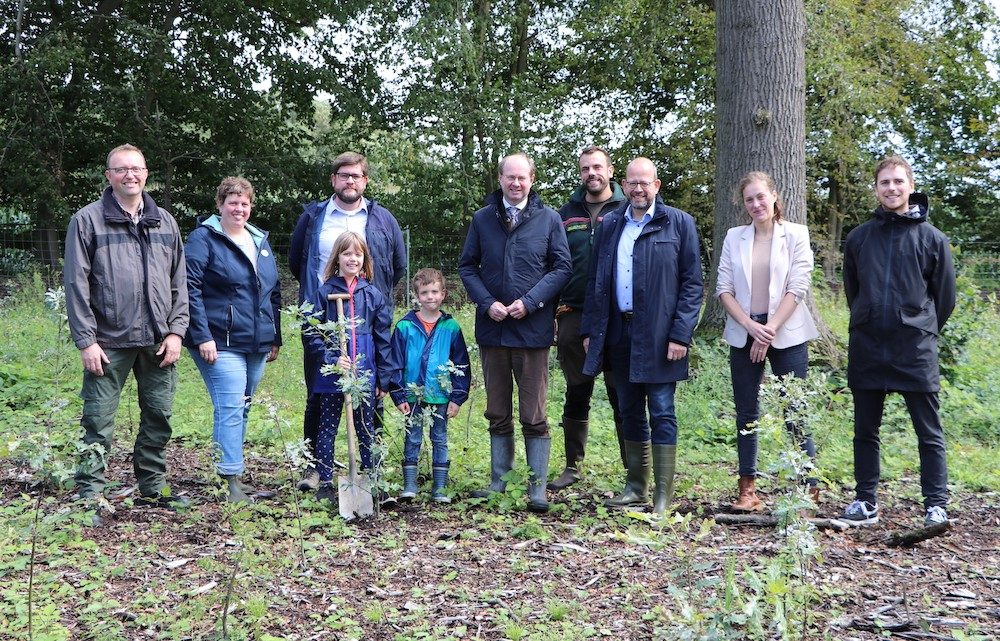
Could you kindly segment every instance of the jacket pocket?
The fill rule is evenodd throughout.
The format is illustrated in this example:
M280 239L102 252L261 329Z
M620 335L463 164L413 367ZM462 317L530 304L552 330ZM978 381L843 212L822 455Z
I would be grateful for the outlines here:
M854 328L868 323L870 316L870 306L866 305L856 305L851 311L849 328Z
M904 307L900 309L900 320L902 324L922 330L934 335L938 335L938 328L936 312L932 304L927 303L920 309L916 309L909 307Z

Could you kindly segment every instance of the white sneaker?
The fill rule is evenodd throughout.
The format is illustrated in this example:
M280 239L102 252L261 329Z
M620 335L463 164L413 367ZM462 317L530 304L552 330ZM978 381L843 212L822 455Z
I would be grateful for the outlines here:
M924 526L928 527L948 522L949 521L945 508L938 506L932 506L927 508L924 522Z

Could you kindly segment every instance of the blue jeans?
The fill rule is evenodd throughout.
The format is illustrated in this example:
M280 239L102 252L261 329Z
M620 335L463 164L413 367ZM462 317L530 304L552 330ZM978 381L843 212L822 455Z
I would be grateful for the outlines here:
M200 355L196 348L188 349L203 378L213 404L213 441L221 454L216 468L220 475L235 475L244 472L243 448L246 432L251 398L263 375L268 353L247 353L219 350L216 362L210 365Z
M749 336L743 348L730 347L730 367L736 412L737 448L740 476L756 476L758 441L756 430L746 433L748 424L756 422L759 418L759 392L764 372L765 362L752 363L750 356L750 349L753 341ZM790 373L801 379L806 378L808 367L808 342L782 349L769 347L765 359L770 362L772 373L776 376L784 376ZM815 458L816 450L811 436L802 434L801 426L794 418L795 407L788 407L791 416L786 416L786 427L802 449L811 459Z
M611 364L618 400L624 440L636 442L650 442L660 445L675 445L677 441L677 423L674 406L675 382L661 383L634 383L629 381L631 332L627 330L622 341L614 347L611 353ZM648 405L649 417L647 421L646 409Z
M419 454L423 438L423 428L426 416L430 415L429 434L432 445L432 467L444 467L449 466L447 434L447 403L438 405L419 402L412 405L411 413L407 422L403 459L403 466L417 466Z

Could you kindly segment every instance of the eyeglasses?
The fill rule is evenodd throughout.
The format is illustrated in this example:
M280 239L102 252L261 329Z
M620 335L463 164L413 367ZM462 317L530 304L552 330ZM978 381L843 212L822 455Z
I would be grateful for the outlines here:
M645 189L651 186L654 183L651 181L629 180L625 181L625 185L631 188L641 187L641 188Z
M106 170L118 176L124 176L130 173L137 175L141 175L149 171L144 167L110 167Z
M340 180L346 182L351 181L358 182L367 177L363 174L356 174L350 173L338 172L334 175Z

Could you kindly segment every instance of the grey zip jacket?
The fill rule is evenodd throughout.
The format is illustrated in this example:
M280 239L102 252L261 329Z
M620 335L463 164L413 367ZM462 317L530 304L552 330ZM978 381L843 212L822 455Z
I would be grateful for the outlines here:
M121 208L108 186L99 200L84 207L71 218L67 234L63 278L66 295L67 314L72 338L80 350L98 342L102 348L146 347L158 344L170 333L184 337L189 321L186 269L182 242L176 221L166 210L159 208L147 193L143 192L143 217L136 225Z

